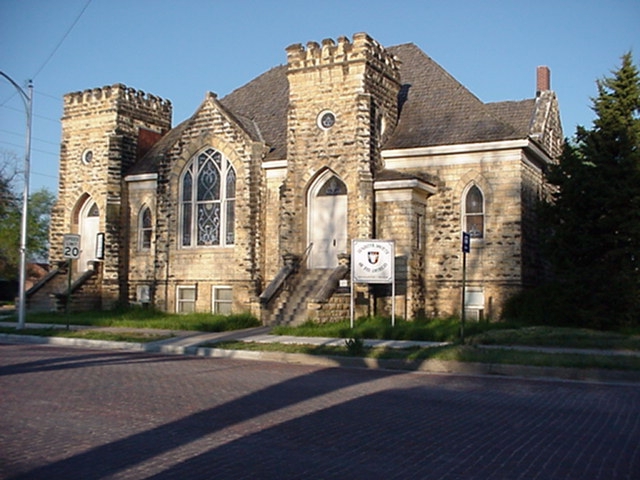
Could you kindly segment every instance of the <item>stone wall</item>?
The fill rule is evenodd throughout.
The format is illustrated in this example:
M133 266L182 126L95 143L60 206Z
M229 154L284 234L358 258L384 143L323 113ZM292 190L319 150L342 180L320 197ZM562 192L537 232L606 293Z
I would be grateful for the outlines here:
M467 285L473 289L482 289L484 296L484 315L498 318L503 301L521 287L523 272L522 258L523 166L522 148L501 148L496 144L494 149L472 152L419 155L387 159L388 167L415 174L428 174L437 179L437 192L426 200L425 225L426 237L424 268L419 271L424 277L426 287L424 313L431 317L444 317L460 313L461 303L462 268L461 235L463 228L463 198L470 186L475 185L481 190L484 198L484 238L472 239L470 252L467 257ZM527 189L533 191L535 183L539 181L531 171L529 175ZM409 260L409 264L418 268L420 261ZM526 202L532 202L529 195Z
M382 125L395 125L397 113L397 96L399 89L399 72L397 62L376 42L365 34L357 34L351 43L346 37L339 37L337 44L332 40L324 40L321 45L310 41L306 47L296 44L287 48L290 95L290 106L288 114L288 131L287 174L281 189L280 225L279 232L280 255L288 252L301 255L309 243L306 237L307 225L306 195L308 186L324 169L330 169L342 179L347 186L348 204L347 230L349 238L371 238L374 232L373 185L373 173L380 163L379 147ZM332 127L324 129L317 124L320 112L331 111L337 119Z
M265 147L263 143L255 141L228 116L213 94L210 94L172 149L160 166L157 183L157 207L154 239L154 281L155 303L158 308L174 311L177 286L197 286L198 296L195 309L204 312L211 311L211 286L227 286L233 289L233 311L247 311L251 309L262 286L262 261L263 249L262 232L259 226L260 211L262 204L261 193L264 189L260 169ZM208 147L218 150L232 163L236 173L235 240L234 246L182 247L179 240L180 222L179 218L180 178L185 167L192 158ZM131 211L135 213L137 205L132 205Z
M425 194L409 188L395 190L377 191L376 198L376 239L395 239L396 315L406 318L413 318L424 316L425 300L425 280L424 276L425 268L425 226L427 198ZM376 306L377 314L391 315L391 287L375 287L374 292L381 294Z
M120 84L67 94L64 98L60 163L60 178L58 198L52 213L50 240L50 262L62 260L62 241L64 233L80 233L80 211L85 203L91 200L95 201L100 211L99 231L105 232L105 256L100 287L105 299L102 306L107 308L126 298L127 269L126 260L126 236L123 227L125 218L123 210L122 173L135 160L138 132L142 128L160 133L166 132L171 126L171 103ZM92 152L91 157L87 156L88 151Z
M155 275L154 268L154 257L156 242L154 234L157 230L156 197L157 179L144 177L135 181L126 181L128 203L126 208L127 212L128 234L126 245L128 246L128 280L127 297L129 302L134 303L138 301L137 294L137 286L146 285L153 289ZM143 248L141 243L140 216L142 210L147 207L152 211L152 231L150 248Z
M427 309L431 315L444 317L460 312L462 269L461 236L463 221L463 196L471 184L478 185L484 196L484 236L480 239L471 239L471 251L467 256L467 286L484 288L485 310L489 310L490 303L494 311L485 313L495 315L495 309L504 299L500 292L507 287L520 285L522 272L521 257L521 166L518 152L487 152L468 158L473 163L446 165L446 161L437 170L437 176L442 182L439 193L429 199L427 219L428 239L427 291L429 298Z

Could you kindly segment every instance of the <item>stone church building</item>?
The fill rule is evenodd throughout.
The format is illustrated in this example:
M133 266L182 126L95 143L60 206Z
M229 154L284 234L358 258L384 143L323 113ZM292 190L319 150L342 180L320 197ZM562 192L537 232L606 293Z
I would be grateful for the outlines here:
M366 34L286 47L286 64L275 67L221 99L209 92L191 117L173 127L170 101L118 84L64 95L59 193L52 217L50 261L58 266L29 298L33 303L48 291L57 308L69 301L71 308L109 308L118 304L146 304L170 312L251 312L267 324L316 319L324 321L349 317L349 268L351 239L383 239L395 241L396 313L407 318L446 316L460 313L462 276L461 232L471 235L471 251L467 256L466 310L475 318L498 318L505 298L538 281L544 267L538 254L534 206L547 190L543 178L544 168L558 158L563 140L556 95L550 88L550 73L546 67L537 67L537 89L529 100L483 103L413 43L385 48ZM354 285L357 314L389 314L392 299L389 285ZM69 233L81 234L81 257L72 261L72 288L52 279L66 271L62 237Z

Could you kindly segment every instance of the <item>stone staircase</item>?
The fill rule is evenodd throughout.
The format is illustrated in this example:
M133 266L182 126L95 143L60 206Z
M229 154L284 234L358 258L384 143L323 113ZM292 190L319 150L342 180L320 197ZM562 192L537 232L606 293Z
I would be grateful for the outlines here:
M68 262L60 262L52 271L26 292L27 310L31 312L44 312L63 311L67 308L66 304L70 301L69 306L69 311L87 311L101 309L101 303L99 277L99 272L97 262L88 270L78 275L73 279L70 292L68 284Z
M58 263L52 267L50 271L29 289L26 292L26 307L29 312L51 312L59 310L59 306L54 294L65 289L68 282L68 262L64 261Z
M328 282L332 274L333 270L329 269L312 269L301 273L296 283L284 292L279 299L278 306L275 310L269 323L273 325L299 325L308 319L308 303L313 302L317 295Z

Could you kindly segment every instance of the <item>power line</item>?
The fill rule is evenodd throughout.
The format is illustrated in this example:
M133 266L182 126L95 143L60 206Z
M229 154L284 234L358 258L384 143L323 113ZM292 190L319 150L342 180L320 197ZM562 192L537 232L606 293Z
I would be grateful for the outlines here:
M80 19L83 14L88 7L92 0L88 0L74 21L58 43L54 48L50 54L43 63L40 68L36 71L32 77L33 80L43 70L46 65L52 58L57 51L66 39L67 37Z
M34 92L37 96L41 96L53 99L59 102L61 102L61 100L60 96L58 96L46 93L38 89L34 89Z
M60 154L52 152L33 148L32 147L32 151L37 152L43 154L55 156L57 157ZM1 140L0 139L0 144L2 144L18 148L23 147L23 145L20 145L5 141Z
M49 117L34 114L33 116L34 118L38 118L57 123L59 123L59 119L56 119ZM22 110L20 109L9 106L0 103L0 107L3 108L17 112L22 112Z
M59 146L59 142L55 142L35 137L32 137L32 139L38 141L38 142L47 144L52 145ZM2 129L0 129L0 132L14 136L19 137L23 137L23 133L13 132L8 130Z

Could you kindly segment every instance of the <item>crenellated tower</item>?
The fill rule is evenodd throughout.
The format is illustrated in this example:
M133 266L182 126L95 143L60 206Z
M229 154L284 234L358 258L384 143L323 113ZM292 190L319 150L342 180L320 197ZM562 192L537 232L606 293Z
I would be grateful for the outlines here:
M126 280L126 216L123 175L132 164L145 153L152 144L171 128L172 107L170 102L120 84L71 93L64 96L60 158L58 199L52 213L50 240L50 259L51 263L63 260L62 247L64 233L77 233L81 235L82 252L74 270L78 275L89 268L89 263L96 258L96 233L104 233L104 255L100 282L101 296L107 303L120 300L122 285Z
M400 88L399 61L366 33L355 34L352 41L345 37L338 38L337 43L329 38L320 43L310 42L305 46L294 44L286 49L288 62L289 100L287 139L287 172L281 193L280 253L301 253L313 242L311 257L328 247L328 260L323 260L315 266L331 268L336 253L348 251L348 238L370 238L374 233L374 201L373 182L376 172L382 168L380 146L396 126L398 114L398 95ZM326 238L322 238L322 230L326 231Z

